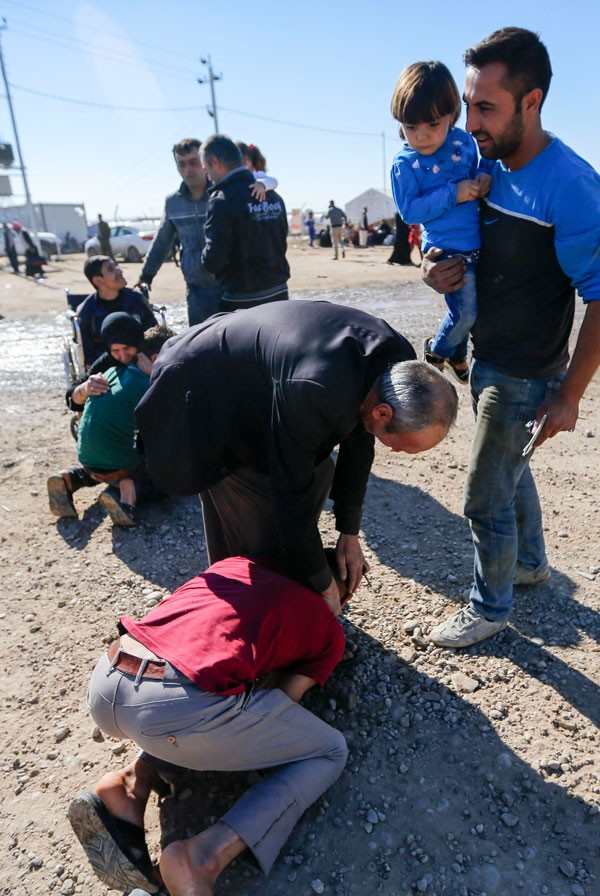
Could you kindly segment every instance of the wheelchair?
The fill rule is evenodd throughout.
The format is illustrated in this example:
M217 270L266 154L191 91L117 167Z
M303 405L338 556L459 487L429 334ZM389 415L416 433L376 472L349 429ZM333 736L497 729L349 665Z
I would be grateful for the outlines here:
M70 324L70 334L63 337L62 358L67 388L71 387L76 381L84 377L89 366L85 360L81 330L77 313L77 309L90 293L81 294L71 293L69 289L64 289L67 302L66 316ZM153 304L149 300L149 293L147 288L139 288L150 308L157 317L162 325L166 325L166 306ZM70 430L73 437L77 441L80 412L74 412L70 420Z

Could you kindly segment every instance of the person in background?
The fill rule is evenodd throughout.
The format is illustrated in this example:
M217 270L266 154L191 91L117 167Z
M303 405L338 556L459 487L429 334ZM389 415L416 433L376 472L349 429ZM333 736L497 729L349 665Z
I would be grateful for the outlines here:
M343 228L347 221L347 217L343 211L335 205L334 200L330 200L328 211L325 217L329 220L331 229L331 240L334 251L334 260L338 260L339 250L341 248L343 259L345 256L345 251L343 239Z
M100 250L99 254L110 258L114 260L110 239L111 232L110 225L104 221L102 215L98 213L97 236Z
M15 274L19 274L19 264L16 246L13 234L8 224L4 223L3 225L5 253Z
M395 218L395 229L393 250L391 255L387 261L388 264L411 265L409 237L409 226L403 220L400 214L396 213Z
M363 248L367 248L368 236L368 208L364 207L359 219L359 247Z
M309 240L309 246L313 248L314 241L316 238L316 234L314 216L313 212L309 210L305 224L308 232Z

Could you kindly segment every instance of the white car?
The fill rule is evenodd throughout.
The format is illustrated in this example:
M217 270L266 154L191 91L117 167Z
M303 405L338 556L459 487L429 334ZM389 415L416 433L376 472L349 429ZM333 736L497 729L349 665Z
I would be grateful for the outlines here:
M132 224L113 224L110 228L110 241L113 254L131 262L139 262L147 253L156 234L156 230L141 230ZM85 253L90 257L100 254L100 245L97 236L87 240L84 246Z

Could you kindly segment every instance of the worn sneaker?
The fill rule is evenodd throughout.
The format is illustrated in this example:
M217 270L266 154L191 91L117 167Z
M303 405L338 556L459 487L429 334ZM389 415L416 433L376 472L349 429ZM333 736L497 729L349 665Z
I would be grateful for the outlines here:
M532 570L528 569L517 563L515 575L513 581L513 585L535 585L547 581L551 576L551 571L547 561Z
M98 503L109 515L114 525L124 527L132 527L136 525L135 512L135 508L131 505L126 504L120 501L112 494L109 489L100 495L98 499Z
M433 629L429 635L429 640L436 645L454 648L467 647L482 641L504 629L507 625L507 621L490 621L473 610L471 606L466 606L449 617Z
M50 511L58 518L79 518L73 502L72 494L64 477L59 474L52 474L47 481L47 486Z

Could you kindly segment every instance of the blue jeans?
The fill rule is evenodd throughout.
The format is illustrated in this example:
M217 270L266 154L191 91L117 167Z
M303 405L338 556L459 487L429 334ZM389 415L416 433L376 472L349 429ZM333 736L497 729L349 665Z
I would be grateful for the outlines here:
M465 491L465 514L470 522L475 552L474 583L470 597L472 608L491 621L504 621L511 611L513 602L513 581L517 562L532 570L546 561L540 502L529 463L532 454L523 459L521 452L531 437L524 424L534 418L540 405L561 387L564 371L547 379L525 379L508 376L475 359L471 367L470 384L476 425Z
M216 283L214 287L202 287L198 285L191 284L187 284L187 293L186 298L188 310L188 321L190 326L201 323L219 311L219 304L222 294L222 289Z
M449 258L460 254L466 262L465 284L460 290L444 295L448 311L431 343L431 350L439 356L460 361L466 359L469 334L476 318L477 308L476 277L477 253L465 255L454 252L444 253L443 258Z

